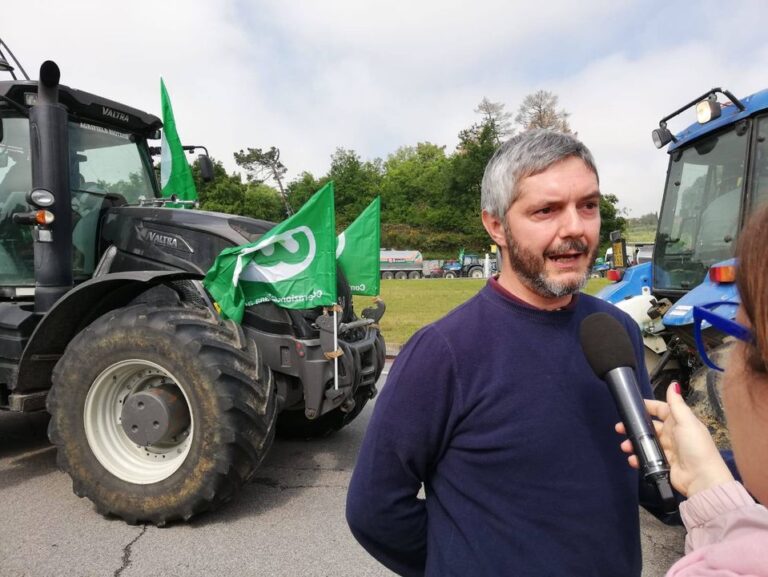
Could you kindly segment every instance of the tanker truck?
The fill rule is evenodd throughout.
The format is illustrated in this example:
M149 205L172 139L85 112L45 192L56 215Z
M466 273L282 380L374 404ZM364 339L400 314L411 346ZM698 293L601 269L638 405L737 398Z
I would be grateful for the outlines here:
M421 252L417 250L398 250L382 249L380 252L380 265L381 277L383 280L394 279L418 279L423 277L423 258Z

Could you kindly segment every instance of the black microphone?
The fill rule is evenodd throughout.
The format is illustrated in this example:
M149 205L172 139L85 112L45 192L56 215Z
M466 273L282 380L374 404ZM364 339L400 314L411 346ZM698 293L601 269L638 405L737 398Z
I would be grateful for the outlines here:
M655 487L665 512L674 512L677 508L669 478L670 468L659 442L640 393L635 371L637 367L635 354L630 338L622 324L615 317L603 312L588 315L580 324L580 339L582 348L588 362L598 377L606 382L617 406L620 416L639 462L641 474L646 481Z

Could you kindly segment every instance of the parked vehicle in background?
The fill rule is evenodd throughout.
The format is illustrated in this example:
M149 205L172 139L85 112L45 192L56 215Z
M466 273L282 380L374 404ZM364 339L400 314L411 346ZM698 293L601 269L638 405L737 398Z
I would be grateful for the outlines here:
M626 242L626 246L627 266L633 266L642 262L639 260L641 251L645 259L643 262L648 262L653 253L653 243L631 242ZM613 247L609 247L606 251L603 262L611 268L615 268L615 260L613 256Z
M392 279L418 279L424 277L423 264L423 258L421 252L417 250L399 250L381 249L380 254L380 263L381 279L385 280Z
M466 254L460 253L458 260L453 260L447 261L442 266L444 278L485 278L485 274L484 270L485 264L485 257L477 254ZM491 268L491 274L496 273L496 258L490 258Z
M424 262L424 278L444 278L444 271L442 267L443 261L437 260L432 260Z
M461 277L461 263L457 260L448 260L444 262L441 268L443 278L447 278L451 279Z

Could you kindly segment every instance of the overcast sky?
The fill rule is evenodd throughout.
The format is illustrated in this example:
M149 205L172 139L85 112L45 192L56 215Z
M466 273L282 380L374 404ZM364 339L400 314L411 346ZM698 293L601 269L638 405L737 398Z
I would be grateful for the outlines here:
M233 152L246 147L279 147L291 178L306 170L318 176L327 173L331 155L338 146L355 150L363 159L384 158L401 146L427 141L455 150L458 132L479 119L473 110L484 96L515 113L524 96L541 88L556 93L570 116L570 124L596 156L603 192L616 194L632 217L659 210L668 155L653 148L650 135L661 117L714 86L722 86L740 97L768 87L768 3L760 1L677 1L555 0L527 2L509 0L439 1L294 0L289 2L176 0L89 1L48 2L30 0L3 4L0 35L34 79L44 59L58 62L64 83L160 115L159 78L165 78L182 142L206 145L212 156L234 171ZM676 132L693 119L690 115L670 126Z

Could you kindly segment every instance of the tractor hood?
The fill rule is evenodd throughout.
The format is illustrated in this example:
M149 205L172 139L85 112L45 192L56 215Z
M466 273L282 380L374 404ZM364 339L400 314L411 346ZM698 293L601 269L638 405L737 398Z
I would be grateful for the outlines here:
M104 218L100 235L101 251L105 250L111 245L118 249L109 271L118 272L125 270L183 270L204 274L224 248L255 242L276 224L271 222L227 214L192 210L152 207L124 207L109 208Z

